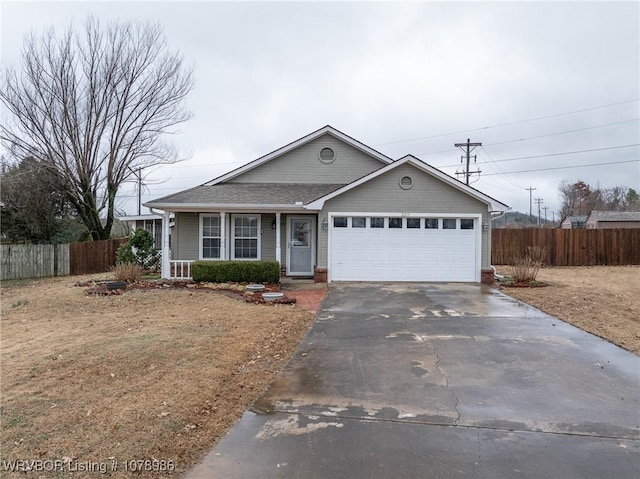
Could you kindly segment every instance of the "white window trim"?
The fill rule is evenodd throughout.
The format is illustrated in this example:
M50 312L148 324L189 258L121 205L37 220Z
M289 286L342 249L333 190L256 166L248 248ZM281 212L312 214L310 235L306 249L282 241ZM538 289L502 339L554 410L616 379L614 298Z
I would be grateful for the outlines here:
M257 261L261 260L261 239L262 235L261 233L262 229L261 222L261 214L232 214L231 219L229 223L230 237L230 259L234 261ZM240 217L257 217L257 258L235 258L235 219Z
M222 235L222 219L220 213L201 213L199 216L199 245L198 258L201 260L221 260L223 252L223 243L225 239ZM221 236L217 237L220 239L220 257L216 258L205 258L203 255L203 217L216 217L220 219ZM215 238L214 236L210 238Z

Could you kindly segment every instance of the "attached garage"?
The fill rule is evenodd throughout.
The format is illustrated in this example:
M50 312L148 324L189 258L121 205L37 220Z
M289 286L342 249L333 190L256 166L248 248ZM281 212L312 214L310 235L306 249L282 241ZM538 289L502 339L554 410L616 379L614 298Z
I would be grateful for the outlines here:
M423 281L446 282L476 282L480 280L482 215L454 215L407 213L402 214L382 213L352 214L344 213L331 213L329 222L328 255L330 281Z

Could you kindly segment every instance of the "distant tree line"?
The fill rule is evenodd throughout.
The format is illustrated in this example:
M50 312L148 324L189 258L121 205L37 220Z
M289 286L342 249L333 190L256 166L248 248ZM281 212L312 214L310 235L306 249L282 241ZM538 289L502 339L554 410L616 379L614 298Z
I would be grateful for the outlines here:
M28 157L17 163L9 163L2 159L0 182L1 186L0 197L2 204L0 227L4 239L13 242L46 243L66 243L90 239L87 229L78 218L71 204L65 197L58 184L59 180L54 170L44 167L40 161L32 157Z
M559 191L561 202L561 207L554 219L558 222L567 216L577 216L581 215L588 216L593 210L610 211L640 211L640 196L635 189L622 186L603 188L599 186L592 186L581 180L573 184L563 181L559 187ZM496 228L529 228L551 226L558 226L549 218L540 218L540 225L537 216L517 211L510 211L492 223Z
M559 188L561 203L560 217L580 215L589 215L593 210L616 211L640 211L640 197L637 191L632 188L628 188L624 186L616 186L608 188L602 188L598 186L592 186L581 180L573 184L563 181Z

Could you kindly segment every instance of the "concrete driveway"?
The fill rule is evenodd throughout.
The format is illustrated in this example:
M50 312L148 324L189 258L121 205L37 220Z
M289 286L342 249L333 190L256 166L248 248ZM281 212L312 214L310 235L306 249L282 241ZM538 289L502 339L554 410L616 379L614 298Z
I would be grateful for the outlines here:
M291 361L268 391L187 478L490 478L635 478L640 476L640 358L487 287L465 284L333 284L317 318Z

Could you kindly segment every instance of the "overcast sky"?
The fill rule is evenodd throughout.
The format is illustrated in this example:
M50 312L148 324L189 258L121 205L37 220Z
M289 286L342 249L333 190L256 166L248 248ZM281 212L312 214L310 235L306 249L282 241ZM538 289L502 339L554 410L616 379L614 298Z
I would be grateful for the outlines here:
M640 2L584 2L446 2L381 3L377 2L155 2L11 2L2 0L2 63L19 67L22 38L29 30L40 31L51 25L66 28L70 22L81 23L89 13L105 20L141 20L161 23L171 48L179 50L195 69L195 86L187 103L194 116L172 141L192 156L188 161L147 173L148 191L142 196L144 201L195 186L278 148L328 124L395 159L410 153L454 176L460 165L461 151L452 146L469 138L484 145L475 151L481 176L472 186L522 212L529 211L529 186L548 208L548 219L559 207L558 185L564 180L573 183L579 180L603 187L621 185L640 190ZM137 207L135 186L124 186L118 207L126 213L135 214Z

